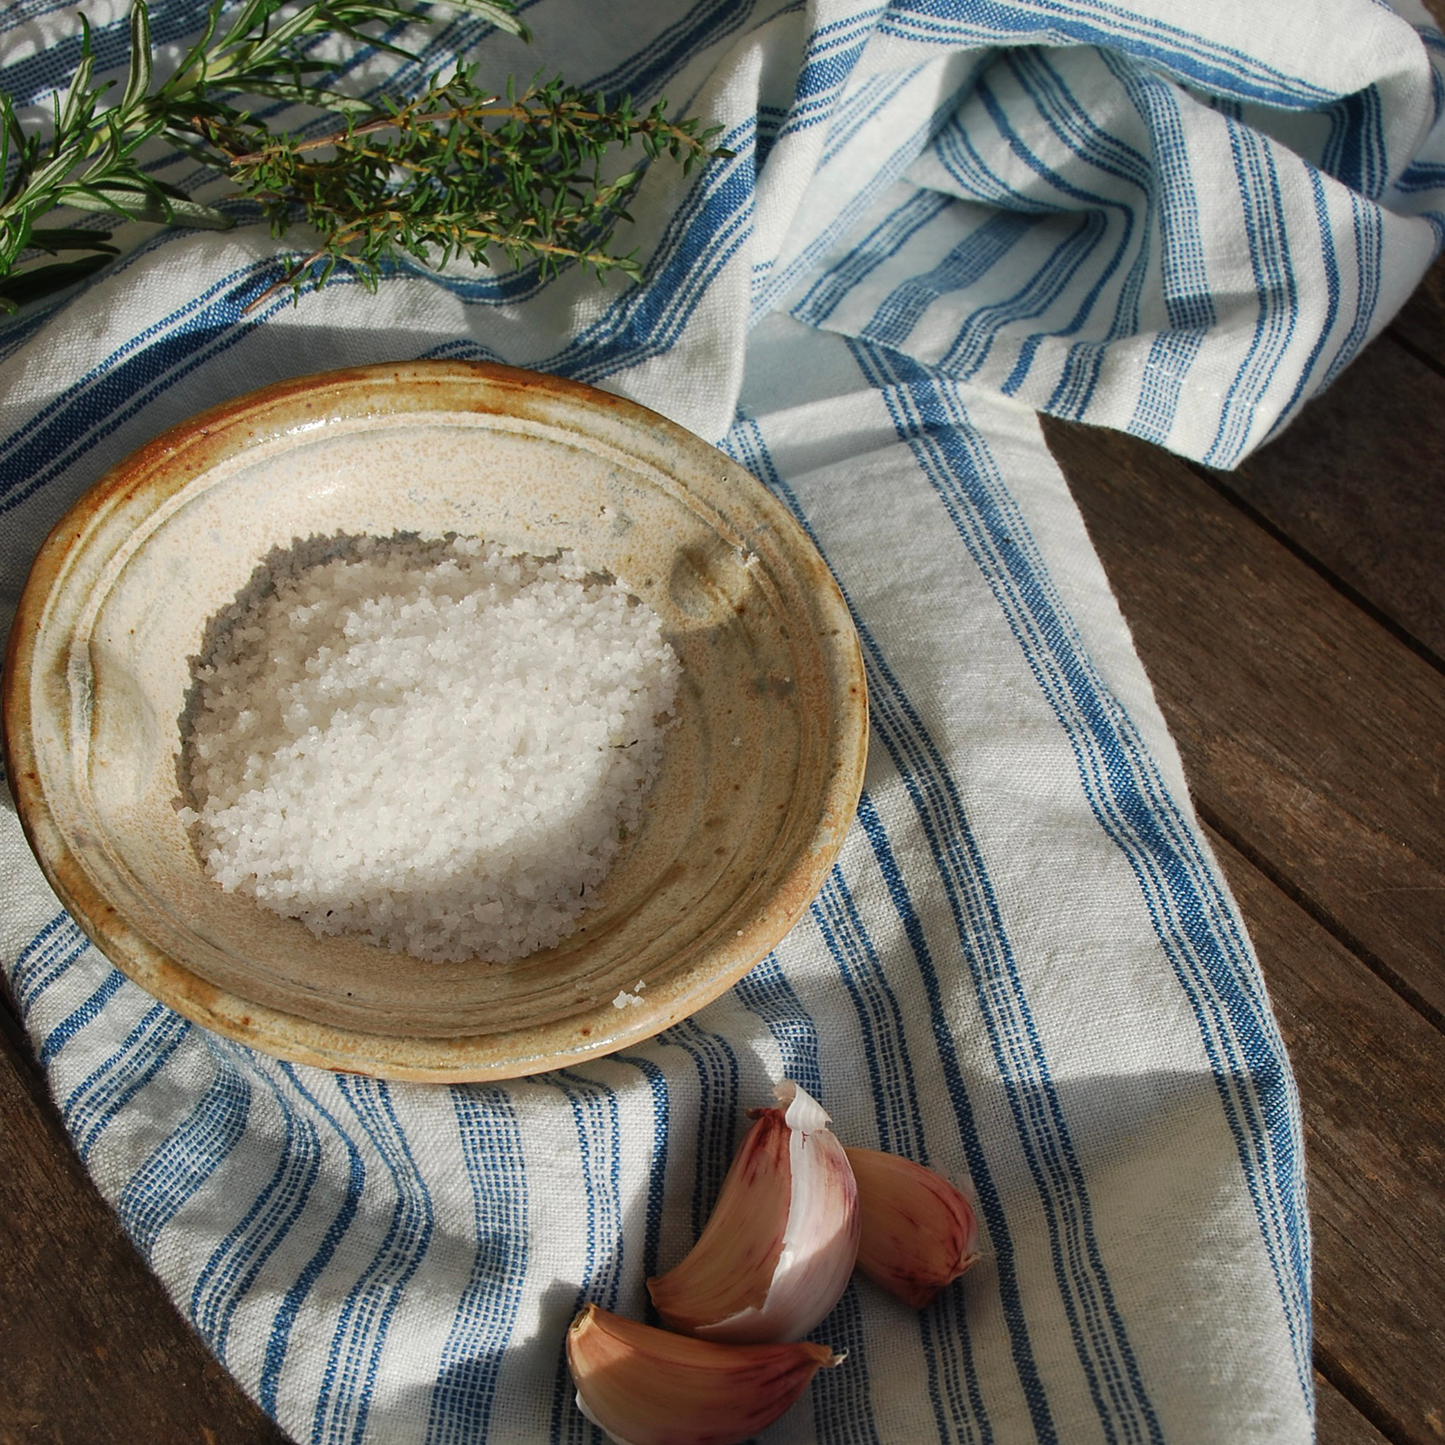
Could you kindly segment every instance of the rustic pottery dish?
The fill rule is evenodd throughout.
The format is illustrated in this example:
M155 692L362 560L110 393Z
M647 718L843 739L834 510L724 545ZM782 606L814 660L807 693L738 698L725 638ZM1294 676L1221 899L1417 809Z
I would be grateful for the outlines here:
M496 366L441 362L344 370L271 386L202 414L144 447L104 477L57 526L34 564L10 637L4 688L6 762L25 830L49 880L84 929L118 967L158 998L207 1028L283 1058L387 1077L450 1082L519 1076L613 1051L665 1028L718 996L782 938L820 888L856 809L868 741L865 688L857 635L827 567L787 511L736 464L688 432L633 403L555 378ZM424 962L348 938L322 938L211 882L177 816L179 719L206 619L233 598L271 548L333 532L480 535L542 556L566 547L619 577L657 612L685 671L680 703L646 818L572 936L512 964Z

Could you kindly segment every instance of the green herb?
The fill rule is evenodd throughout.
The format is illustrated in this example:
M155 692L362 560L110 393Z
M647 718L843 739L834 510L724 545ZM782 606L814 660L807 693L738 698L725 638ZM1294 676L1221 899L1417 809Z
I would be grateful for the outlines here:
M342 264L373 289L380 273L403 257L442 267L458 256L485 265L498 252L517 265L534 260L545 277L568 263L637 276L637 261L609 250L612 233L641 170L604 179L605 160L612 149L638 143L649 160L665 153L687 169L708 156L730 154L709 145L719 128L701 132L696 121L670 122L662 101L644 111L552 81L498 97L478 87L471 67L429 80L419 94L366 105L318 84L330 65L308 58L308 43L336 34L417 62L419 56L362 28L418 19L405 0L318 0L278 19L285 0L245 0L222 28L222 0L216 0L202 35L169 76L154 84L147 6L137 0L131 12L129 73L118 100L104 105L116 83L95 84L89 26L83 31L80 63L65 95L56 99L49 138L23 130L10 98L0 93L0 160L10 177L0 201L0 307L6 310L77 281L117 254L110 232L42 222L67 207L167 225L229 228L234 219L150 175L138 156L147 143L161 141L232 177L239 197L258 202L277 236L301 220L318 232L320 243L268 292L323 285ZM251 97L308 106L321 135L274 132L241 103ZM509 1L466 0L466 8L525 38Z

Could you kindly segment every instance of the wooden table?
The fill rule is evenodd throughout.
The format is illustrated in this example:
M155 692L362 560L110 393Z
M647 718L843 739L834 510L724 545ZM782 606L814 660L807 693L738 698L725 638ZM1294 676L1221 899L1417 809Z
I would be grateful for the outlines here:
M1303 1097L1315 1247L1315 1356L1321 1445L1439 1445L1445 1432L1445 1004L1445 262L1393 325L1292 429L1235 473L1217 474L1125 436L1051 421L1045 429L1098 547L1183 756L1197 807L1251 928ZM284 1440L192 1336L124 1236L76 1160L8 1000L0 1010L0 1235L6 1281L0 1293L0 1444L176 1441L256 1445Z

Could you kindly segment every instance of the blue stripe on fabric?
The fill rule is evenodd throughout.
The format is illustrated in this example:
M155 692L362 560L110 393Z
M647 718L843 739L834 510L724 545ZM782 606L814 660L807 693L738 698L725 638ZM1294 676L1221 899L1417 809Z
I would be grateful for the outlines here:
M198 367L243 340L264 318L241 316L247 299L236 287L268 262L257 262L223 278L120 347L34 415L0 447L0 512L12 509L61 474L96 443ZM185 239L171 232L126 259L129 264L154 247Z
M394 1107L391 1087L386 1081L362 1076L340 1076L336 1083L381 1161L380 1177L392 1185L393 1205L386 1232L373 1258L348 1294L337 1324L317 1398L311 1433L312 1445L353 1445L364 1438L381 1356L393 1318L407 1286L426 1253L434 1228L434 1212L430 1195Z
M584 1253L573 1302L573 1313L589 1301L615 1311L624 1269L625 1243L620 1186L621 1127L618 1098L611 1089L565 1069L539 1078L539 1084L560 1094L569 1106L581 1164L581 1184L585 1214ZM572 1404L574 1389L569 1370L559 1352L552 1390L549 1440L576 1445L594 1438L593 1428Z
M1424 192L1445 188L1445 164L1416 159L1405 168L1395 182L1395 188L1405 194Z
M472 1228L476 1246L471 1271L456 1308L441 1356L429 1406L425 1445L469 1445L487 1439L497 1398L497 1379L504 1354L513 1337L524 1283L531 1260L528 1189L520 1128L513 1103L504 1088L459 1085L450 1090L472 1202Z
M940 99L923 122L904 133L885 157L871 161L870 181L850 198L829 224L796 253L783 268L770 268L765 280L755 280L751 314L754 320L767 312L807 276L866 215L882 192L899 178L956 107L960 98L971 88L982 63ZM850 118L847 139L852 139L878 112L873 111ZM891 77L898 92L927 67L919 67L903 76ZM820 167L817 176L826 185L826 168Z
M1045 1445L1058 1441L1052 1415L1029 1335L1019 1284L1016 1255L1002 1200L993 1180L968 1093L945 998L945 988L908 889L881 824L865 792L858 814L910 947L928 1004L929 1020L956 1125L996 1257L1000 1304L1016 1374L1037 1439ZM942 874L941 852L927 799L947 784L938 750L892 672L870 628L849 602L862 645L870 702L870 729L888 750L915 805ZM991 1441L963 1318L961 1292L955 1292L948 1305L954 1348L928 1353L929 1391L940 1440ZM751 470L787 505L817 547L823 549L794 493L774 467L756 422L746 421L733 432L733 444L745 450Z
M699 1091L698 1116L698 1142L691 1193L691 1238L699 1237L713 1206L740 1140L739 1119L745 1104L740 1099L740 1071L736 1051L726 1036L705 1029L691 1017L673 1026L659 1036L659 1042L682 1048L692 1060Z
M690 1239L698 1238L712 1209L740 1140L739 1119L742 1111L740 1070L736 1050L726 1036L703 1028L695 1018L687 1018L658 1035L657 1044L682 1050L691 1061L698 1088L697 1118L691 1131L697 1140L690 1194L691 1218ZM657 1229L652 1228L654 1191L665 1188L667 1140L654 1135L654 1164L649 1178L648 1223L644 1247L644 1270L648 1277L661 1272L664 1261L669 1268L676 1260L661 1260L661 1222L663 1201L660 1193L656 1195ZM654 1066L644 1071L652 1084L655 1108L666 1112L655 1116L654 1130L666 1125L670 1135L677 1122L665 1101L666 1085ZM649 1299L646 1307L650 1323L659 1321ZM642 1059L628 1055L621 1060L640 1067ZM665 1097L658 1103L659 1089Z
M1330 129L1324 144L1320 149L1318 165L1325 174L1339 178L1343 165L1341 158L1344 151L1350 126L1350 116L1347 102L1330 106L1327 112L1330 124Z
M880 222L863 242L850 242L845 253L813 281L799 306L820 322L840 303L851 285L856 285L952 202L950 197L922 190ZM835 111L827 145L817 169L820 174L842 154L869 122L886 113L889 104L918 78L921 68L869 77ZM888 174L891 181L902 175L912 157L910 151L915 144L920 150L970 89L986 64L982 59L971 73L892 157ZM864 213L857 200L848 209L844 228L836 224L822 239L813 241L807 253L809 265L814 269L834 243L841 229L852 227ZM807 268L796 260L788 269L787 287L802 279ZM880 188L871 187L866 197L870 205ZM776 295L788 288L774 284L768 295ZM764 298L757 299L753 308L757 314Z
M79 1157L86 1162L108 1128L132 1100L142 1093L170 1061L190 1027L183 1018L157 1003L142 1016L116 1048L60 1103L61 1112Z
M1133 254L1120 283L1111 318L1095 338L1070 348L1055 390L1045 408L1062 416L1081 417L1087 413L1106 353L1103 342L1138 333L1140 326L1140 305L1149 270L1155 207L1151 204L1155 186L1154 171L1147 158L1125 141L1100 129L1071 91L1056 67L1041 54L1023 51L1009 56L1008 65L1056 138L1071 149L1079 161L1139 193L1137 206L1100 196L1095 204L1122 207L1125 220L1115 253L1096 285L1099 293L1131 250ZM1066 336L1079 331L1092 316L1092 302L1058 335Z
M1002 60L1056 138L1081 161L1145 196L1153 184L1154 170L1152 159L1123 136L1104 129L1095 120L1088 104L1077 95L1060 64L1068 66L1070 72L1079 71L1079 63L1069 51L1057 58L1046 51L1009 51ZM1094 49L1087 58L1113 72L1111 60L1121 69L1133 69L1118 57ZM1090 87L1096 80L1085 70L1072 77Z
M966 236L931 269L908 278L887 295L862 330L864 336L881 344L902 348L925 313L939 298L972 286L1011 251L1016 242L1032 228L1034 218L1017 212L999 211Z
M1107 219L1096 210L1083 210L1049 256L1007 296L979 308L961 320L958 336L937 364L956 376L971 377L984 365L999 334L1005 327L1038 317L1061 296L1074 289L1074 280L1108 232ZM1071 214L1038 199L1016 192L991 171L961 123L952 123L939 132L934 151L950 175L976 196L1034 216L1053 213L1063 218ZM1000 389L1016 391L1025 378L1041 337L1025 337L1015 365Z
M1313 168L1308 168L1307 172L1310 183L1320 235L1320 255L1327 302L1325 316L1305 364L1299 370L1299 376L1288 401L1271 427L1268 435L1272 436L1287 424L1302 401L1319 387L1314 381L1315 367L1329 339L1339 312L1341 289L1340 275L1327 199L1320 173ZM1368 285L1362 268L1359 274L1359 284L1362 288ZM1372 311L1374 307L1364 308L1357 305L1355 316L1358 326L1361 309ZM1348 344L1348 337L1339 352Z
M1278 176L1270 143L1236 123L1229 124L1230 145L1244 213L1245 234L1260 313L1244 360L1225 392L1217 434L1202 459L1208 464L1230 466L1243 453L1255 412L1276 373L1296 327L1298 294Z
M1046 1396L1033 1356L1019 1288L1015 1256L1000 1197L993 1184L965 1086L940 982L917 914L869 795L864 791L858 814L912 948L929 1006L931 1024L959 1130L995 1252L1001 1307L1020 1384L1040 1441L1056 1439ZM871 971L888 1007L858 1008L870 1069L892 1054L898 1067L885 1084L875 1077L873 1092L879 1120L879 1145L927 1164L930 1153L922 1130L908 1049L889 982L848 895L837 866L812 908L826 941L855 997L863 992L855 977ZM993 1438L966 1322L963 1292L955 1289L918 1316L927 1386L939 1439L989 1445ZM744 421L730 435L727 446L788 505L816 545L822 546L790 488L781 480L755 423ZM892 709L891 698L901 697L905 711L916 719L865 625L854 613L864 645L872 707ZM895 1048L884 1046L885 1031L869 1023L892 1017ZM840 943L844 931L857 935L851 949ZM909 1112L898 1112L902 1096L909 1100ZM898 1074L908 1078L906 1090L898 1087ZM908 769L894 752L906 781ZM883 721L875 710L875 727Z
M854 348L862 367L888 389L905 435L1000 603L1037 679L1074 748L1087 798L1100 824L1131 865L1165 954L1193 1010L1278 1289L1303 1394L1310 1400L1308 1242L1292 1080L1246 938L1213 867L1174 803L1130 718L1099 679L1049 580L1025 523L956 395L917 366L899 368L895 357Z
M11 974L11 990L22 1020L28 1022L31 1011L45 992L59 980L91 945L70 914L63 912L48 921L20 952Z
M614 1058L637 1069L646 1081L652 1100L654 1117L652 1138L650 1146L641 1267L644 1278L650 1278L662 1272L659 1261L664 1209L671 1114L667 1081L664 1071L651 1059L636 1055L618 1053ZM647 1322L657 1325L661 1322L649 1298L646 1305Z
M1062 209L1058 202L1017 191L985 158L979 143L982 137L974 135L962 113L949 118L932 139L932 153L962 196L1034 216L1056 216Z
M766 105L759 105L756 114L756 137L754 147L754 161L755 173L760 174L766 166L769 156L779 137L787 114L785 109Z
M1064 337L1076 334L1086 324L1099 297L1130 250L1136 228L1134 209L1125 203L1074 184L1041 159L1028 144L991 86L980 82L976 95L1012 154L1052 189L1084 209L1091 224L1075 234L1089 237L1092 244L1046 296L1048 302L1080 292L1072 317L1049 334ZM1076 282L1083 259L1092 257L1095 245L1102 246L1113 231L1107 217L1116 215L1120 223L1116 242L1111 251L1102 257L1096 273L1084 286ZM1022 383L1039 339L1031 337L1023 344L1017 366L1000 388L1012 395ZM1066 372L1047 407L1075 416L1088 402L1087 388L1082 399L1068 397ZM1043 100L1033 86L1043 72L1013 65L1015 77L1041 108ZM1130 179L1126 171L1095 154L1090 163L1122 179ZM1105 333L1112 337L1127 327L1127 316L1116 314ZM1120 304L1127 310L1131 287L1126 285ZM1142 273L1131 283L1135 294L1142 283ZM1055 134L1064 139L1056 126Z
M932 778L918 778L917 741L890 727L882 734L904 777L926 833L953 912L960 948L973 980L990 1043L1027 1164L1044 1211L1055 1278L1087 1384L1108 1440L1159 1438L1151 1402L1143 1392L1122 1318L1116 1310L1097 1246L1085 1184L989 883L951 778L935 759Z
M1160 281L1169 327L1152 338L1128 430L1159 444L1167 439L1177 414L1184 381L1216 319L1200 228L1199 205L1177 91L1162 79L1109 52L1102 53L1104 62L1144 121L1154 147L1150 177L1150 203L1157 211Z
M811 1095L823 1103L817 1024L804 1007L782 969L775 953L768 953L733 988L740 1003L764 1022L778 1047L784 1076L798 1083Z
M1320 389L1329 386L1367 341L1379 299L1384 238L1384 218L1380 208L1351 195L1350 200L1355 248L1357 286L1350 326L1325 373Z
M230 1155L243 1135L250 1108L251 1089L242 1073L219 1051L213 1051L216 1073L187 1116L127 1180L116 1208L122 1223L141 1252L150 1260L161 1231L204 1186L221 1163Z
M1432 127L1445 117L1445 66L1438 64L1432 58L1430 75L1433 107ZM1440 60L1445 61L1445 34L1432 25L1418 28L1417 32L1425 46L1426 50L1438 52Z
M1129 432L1160 445L1165 445L1177 413L1184 381L1199 353L1206 331L1202 329L1173 329L1156 334L1152 340L1141 375L1134 410L1127 427Z
M589 91L600 91L614 101L626 93L638 102L650 100L661 87L689 62L753 21L757 0L698 0L684 14L625 62L589 80L583 88Z
M866 77L837 102L830 118L829 129L816 168L819 172L836 161L849 145L854 142L867 122L886 113L889 105L916 81L919 72L917 68L904 71L886 71Z
M51 1064L63 1048L87 1025L97 1018L107 1002L119 991L124 982L124 976L113 968L85 1000L44 1036L37 1051L38 1061L44 1066Z
M1378 200L1388 181L1388 168L1385 155L1382 108L1377 87L1371 86L1345 97L1330 108L1332 129L1320 167L1353 191L1371 200Z
M894 0L881 24L880 33L951 46L1008 45L1113 46L1150 65L1163 68L1189 84L1239 99L1248 99L1288 108L1311 108L1335 98L1328 90L1267 64L1240 48L1215 42L1153 16L1096 0L1039 0L1021 5L992 0L982 12L960 11L954 0Z
M811 33L799 70L794 97L783 130L784 134L797 133L830 120L835 106L865 49L870 33L884 6L818 28Z
M950 207L952 200L942 193L919 189L892 211L852 248L838 264L824 270L789 310L795 318L813 326L821 326L854 288Z
M72 34L55 38L25 58L3 66L3 89L17 107L28 107L46 101L50 93L66 89L80 62L82 31L77 17ZM109 23L91 24L91 44L95 76L127 68L129 52L129 17L123 12ZM196 32L196 14L182 6L153 6L151 33L154 49L190 40ZM69 2L41 14L75 10ZM39 17L27 17L27 25Z
M852 897L840 866L835 865L810 910L848 992L857 1016L869 1078L879 1149L902 1154L927 1167L930 1162L912 1060L907 1047L902 1009Z
M293 1064L281 1063L280 1072L305 1105L327 1124L347 1154L347 1180L337 1210L313 1253L288 1286L270 1324L256 1397L264 1410L274 1418L277 1411L279 1386L295 1323L303 1303L330 1262L357 1215L364 1190L366 1174L365 1164L359 1149L328 1108L307 1088ZM308 1211L314 1214L317 1204L308 1203Z
M542 365L542 369L594 384L611 374L669 350L676 343L710 286L750 235L753 194L751 172L743 154L751 144L753 127L751 121L721 139L741 155L720 167L709 167L681 210L671 218L661 243L648 265L644 285L632 288L594 324L580 331Z
M1107 233L1105 220L1094 213L1079 213L1072 229L1068 230L1041 267L1010 295L976 310L965 319L955 340L938 364L951 373L968 379L983 368L1000 334L1008 327L1037 319L1073 287L1075 280ZM999 385L1006 396L1016 393L1026 379L1043 336L1035 333L1023 336L1014 365Z
M820 1370L814 1377L810 1388L817 1445L894 1445L880 1436L874 1411L868 1344L858 1281L855 1275L826 1319L805 1337L846 1356L845 1368Z
M928 1002L930 1024L955 1114L961 1141L993 1251L1001 1312L1008 1330L1015 1371L1039 1442L1058 1440L1041 1373L1035 1360L1022 1299L1016 1251L1002 1201L991 1174L957 1054L956 1042L946 1011L943 985L916 909L873 801L865 795L858 816L909 943ZM928 1392L941 1440L959 1441L964 1445L991 1445L995 1435L987 1413L964 1310L964 1291L956 1290L942 1295L932 1308L918 1315L926 1362ZM926 1162L927 1152L920 1135L919 1162Z
M264 1069L259 1074L279 1108L284 1131L277 1145L276 1163L269 1178L260 1185L244 1212L213 1250L196 1276L188 1304L189 1318L222 1363L226 1362L230 1327L239 1304L259 1276L264 1265L303 1213L321 1165L321 1151L315 1125L308 1116L295 1108ZM234 1206L239 1209L243 1201L238 1198Z
M1011 52L1004 62L1057 141L1072 152L1073 158L1138 195L1141 202L1148 200L1154 184L1154 169L1150 159L1126 140L1098 126L1086 105L1074 95L1067 78L1045 52ZM1123 208L1124 213L1132 216L1136 207L1111 195L1098 195L1079 185L1076 192L1064 191L1079 202ZM1054 185L1057 168L1040 161L1041 173ZM1126 312L1125 330L1137 330L1137 321ZM1037 157L1038 146L1029 146Z

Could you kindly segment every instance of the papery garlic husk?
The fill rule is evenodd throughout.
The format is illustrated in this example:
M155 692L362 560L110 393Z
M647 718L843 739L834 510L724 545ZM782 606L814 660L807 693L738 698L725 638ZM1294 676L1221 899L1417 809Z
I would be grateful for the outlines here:
M736 1445L779 1418L801 1395L819 1368L837 1366L844 1357L824 1346L810 1343L732 1345L694 1339L622 1318L589 1303L574 1318L566 1339L567 1356L581 1412L619 1445Z
M978 1259L976 1213L968 1196L941 1175L901 1156L872 1150L849 1148L846 1152L856 1180L862 1226L856 1266L864 1275L916 1308L924 1308L947 1285L964 1273Z
M784 1079L773 1092L783 1107L749 1111L755 1122L728 1171L712 1215L690 1254L670 1272L647 1283L660 1316L674 1329L706 1339L733 1342L793 1341L801 1339L829 1313L847 1285L856 1259L860 1227L855 1184L845 1151L828 1127L828 1114L795 1082Z

